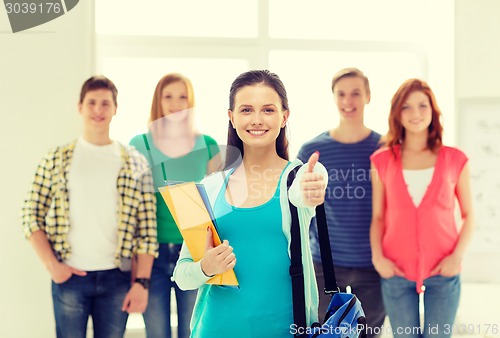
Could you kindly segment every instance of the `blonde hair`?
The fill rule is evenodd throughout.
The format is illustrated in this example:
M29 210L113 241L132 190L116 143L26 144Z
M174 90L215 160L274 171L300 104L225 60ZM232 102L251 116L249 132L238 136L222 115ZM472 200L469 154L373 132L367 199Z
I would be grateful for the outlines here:
M346 78L358 77L362 79L364 83L367 95L371 95L369 81L368 79L361 70L358 69L353 67L350 68L345 68L337 72L334 76L332 80L332 86L331 84L332 92L334 92L334 88L335 86L341 79Z

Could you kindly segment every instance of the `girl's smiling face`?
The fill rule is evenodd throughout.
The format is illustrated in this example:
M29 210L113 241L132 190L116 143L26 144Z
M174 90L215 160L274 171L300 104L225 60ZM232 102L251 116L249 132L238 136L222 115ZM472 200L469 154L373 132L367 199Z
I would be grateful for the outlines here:
M271 147L275 149L276 140L281 130L285 125L289 115L288 110L283 110L281 100L277 92L272 88L263 84L257 84L243 87L235 94L234 110L229 110L228 115L232 125L245 147Z
M407 133L415 133L428 132L428 129L432 121L432 110L429 98L426 94L421 91L414 91L407 98L401 109L401 123Z

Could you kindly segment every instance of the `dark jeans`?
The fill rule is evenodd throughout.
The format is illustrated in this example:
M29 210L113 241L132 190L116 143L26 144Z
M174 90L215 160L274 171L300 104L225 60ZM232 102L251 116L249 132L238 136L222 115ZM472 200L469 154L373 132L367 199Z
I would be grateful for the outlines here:
M352 292L360 301L366 317L367 325L367 337L372 338L380 336L382 326L385 319L385 312L381 289L380 277L374 268L349 268L334 266L338 285L342 292L345 292L347 286L350 286ZM323 269L320 263L314 263L319 293L319 318L321 322L324 318L332 296L324 294L324 282Z
M87 324L89 316L92 317L94 338L123 338L129 313L121 311L123 301L131 285L131 277L130 272L123 272L118 269L107 270L87 272L86 276L73 275L69 280L61 284L52 283L52 294L56 326L57 338L85 338L87 334Z
M159 256L154 261L152 273L151 285L147 310L143 315L146 328L147 338L171 338L171 324L170 320L171 308L171 289L174 288L176 297L178 324L178 338L188 338L190 335L190 321L197 293L197 290L185 291L180 290L176 284L171 279L174 268L178 259L181 246L180 244L160 244L159 251Z

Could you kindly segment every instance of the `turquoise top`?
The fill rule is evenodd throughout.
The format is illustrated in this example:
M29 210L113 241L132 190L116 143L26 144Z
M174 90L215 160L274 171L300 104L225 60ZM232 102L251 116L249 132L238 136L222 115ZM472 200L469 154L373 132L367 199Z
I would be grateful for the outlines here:
M156 193L157 207L157 233L159 243L174 243L179 244L183 242L182 237L168 208L157 188L166 186L166 180L188 182L193 181L197 182L203 179L206 175L208 162L219 152L219 148L214 139L206 135L200 135L196 137L195 144L191 152L176 158L172 158L166 155L157 148L154 144L151 133L148 133L135 136L129 143L145 156L148 161L152 171L153 179Z
M318 293L309 242L309 228L315 209L306 205L302 197L300 182L302 175L306 172L307 166L302 164L301 160L294 160L285 170L282 176L286 178L291 170L297 166L301 166L293 183L288 192L286 179L281 179L279 183L279 197L281 216L281 230L287 242L287 254L290 258L289 246L291 238L290 234L291 218L289 202L297 207L298 212L301 236L302 260L304 275L306 318L307 326L318 321ZM197 327L197 321L204 317L204 300L208 298L214 288L219 288L212 284L205 284L210 278L205 275L201 268L201 260L194 262L187 247L184 243L172 277L181 290L189 290L198 289L198 294L191 321L191 328ZM221 192L226 190L224 182L230 171L221 171L208 176L203 181L211 207L214 209L217 198ZM254 251L262 250L259 242L263 240L255 230L249 240L254 247ZM319 161L314 168L314 172L321 174L326 185L328 178L328 172ZM254 312L264 311L267 306L274 302L273 298L269 298L262 308L254 309ZM258 285L264 288L269 281L264 275ZM233 311L239 311L246 304L239 304ZM216 337L227 337L224 332L220 332ZM260 222L260 219L254 219L255 223ZM238 256L236 266L240 265ZM242 222L241 217L237 222ZM239 279L238 272L235 276ZM254 326L260 323L253 323ZM267 337L261 335L257 337ZM219 209L219 218L221 213Z
M237 263L234 269L239 283L239 289L228 287L212 285L207 297L203 301L203 310L199 320L195 321L191 337L203 338L224 337L290 337L290 326L293 322L291 279L289 273L290 259L288 255L288 242L282 230L282 220L280 202L279 183L276 191L269 201L259 206L250 208L240 208L230 205L225 199L225 189L221 189L215 203L214 211L217 219L217 227L220 237L229 241L237 258Z

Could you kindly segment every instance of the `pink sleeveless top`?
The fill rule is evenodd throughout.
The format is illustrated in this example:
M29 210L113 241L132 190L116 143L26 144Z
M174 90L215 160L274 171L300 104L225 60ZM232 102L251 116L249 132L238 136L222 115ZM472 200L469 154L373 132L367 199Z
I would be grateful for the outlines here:
M402 269L406 278L417 283L417 292L422 293L423 280L431 276L431 271L444 257L452 253L458 240L458 232L455 220L455 194L458 180L462 170L468 159L462 151L452 147L442 146L439 150L432 179L419 206L415 207L409 194L403 177L400 146L395 146L392 150L386 147L375 152L370 158L376 169L385 191L385 219L382 238L382 247L384 256L393 261L398 267Z

